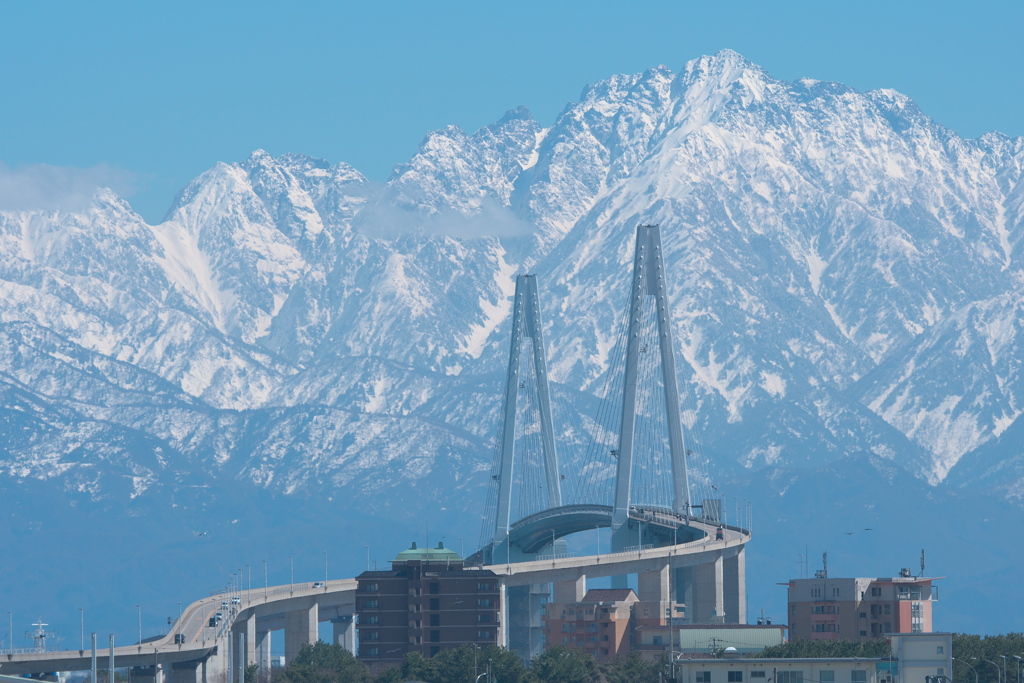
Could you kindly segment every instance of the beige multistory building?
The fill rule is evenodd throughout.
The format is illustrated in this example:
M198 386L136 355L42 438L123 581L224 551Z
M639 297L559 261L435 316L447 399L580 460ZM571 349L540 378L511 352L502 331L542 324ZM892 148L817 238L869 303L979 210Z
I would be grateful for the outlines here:
M938 600L938 588L932 584L940 577L914 577L909 570L902 570L899 576L888 578L831 578L821 572L814 578L789 580L788 587L789 639L806 639L865 640L880 639L891 633L928 633L932 631L932 604Z

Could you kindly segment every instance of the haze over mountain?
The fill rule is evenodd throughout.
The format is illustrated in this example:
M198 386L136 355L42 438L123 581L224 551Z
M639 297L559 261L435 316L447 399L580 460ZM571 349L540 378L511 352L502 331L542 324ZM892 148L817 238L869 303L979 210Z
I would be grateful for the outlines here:
M830 550L846 560L849 573L894 572L930 543L952 583L936 613L940 627L994 632L1016 623L1000 610L1023 606L973 586L1009 576L1021 549L1003 546L1022 519L1024 456L1019 445L1024 391L1024 264L1022 254L1024 140L993 133L968 141L932 121L903 94L806 79L782 83L732 51L690 61L679 73L661 67L592 84L547 128L521 107L471 135L453 126L426 135L417 154L378 186L344 163L257 151L241 163L219 163L180 191L160 225L148 225L111 191L98 191L87 209L0 212L0 490L11 516L0 540L19 560L0 568L3 584L19 586L30 563L46 566L14 607L59 612L76 634L72 584L97 597L132 573L138 595L163 600L162 584L193 600L213 578L272 554L345 547L337 566L356 573L369 537L389 559L432 514L452 538L475 538L493 452L515 273L538 273L551 369L565 422L589 415L602 388L627 296L635 225L644 221L662 225L681 385L689 398L688 439L701 441L709 475L731 496L755 499L762 524L751 547L751 610L785 602L772 585L793 575L792 554L808 543L835 544L846 523L880 529L877 538ZM128 564L105 565L105 542L131 555ZM214 526L221 540L201 545L190 527ZM134 611L96 606L109 620L129 622ZM60 599L45 587L68 584Z

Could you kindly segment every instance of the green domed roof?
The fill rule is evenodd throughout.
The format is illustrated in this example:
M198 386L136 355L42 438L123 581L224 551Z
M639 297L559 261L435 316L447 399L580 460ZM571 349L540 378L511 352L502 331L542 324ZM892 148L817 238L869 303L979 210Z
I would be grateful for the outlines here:
M412 542L411 548L400 552L395 558L394 562L421 561L461 561L461 558L452 550L444 548L443 542L439 542L437 548L432 548L418 549L415 542Z

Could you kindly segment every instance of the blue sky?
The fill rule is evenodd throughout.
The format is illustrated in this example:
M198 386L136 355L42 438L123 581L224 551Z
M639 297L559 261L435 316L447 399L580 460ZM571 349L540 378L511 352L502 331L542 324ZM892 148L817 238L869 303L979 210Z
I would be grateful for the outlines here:
M351 164L373 179L384 180L393 165L409 158L426 132L453 123L469 131L493 121L514 106L525 105L546 125L588 84L616 73L636 72L662 63L677 71L687 60L725 48L735 49L780 79L807 77L844 82L858 89L893 88L912 96L926 113L968 138L993 130L1024 136L1024 2L731 1L677 2L427 2L49 2L44 0L0 5L0 164L0 183L25 183L25 172L39 173L38 164L86 169L87 178L107 177L149 221L158 221L181 186L216 162L241 160L258 147L275 154L295 151Z

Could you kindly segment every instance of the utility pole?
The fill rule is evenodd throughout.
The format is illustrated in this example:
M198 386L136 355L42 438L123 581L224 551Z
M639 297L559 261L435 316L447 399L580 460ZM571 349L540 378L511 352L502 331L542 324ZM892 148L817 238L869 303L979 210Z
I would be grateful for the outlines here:
M108 683L115 683L115 665L114 642L114 635L110 633L109 640L109 664Z
M138 612L138 649L141 653L142 645L142 636L141 613L141 608L140 604L136 604Z
M80 651L84 652L84 608L78 608L80 612L81 622L81 644Z
M90 683L98 683L97 676L97 643L96 634L94 631L91 635L91 679Z

